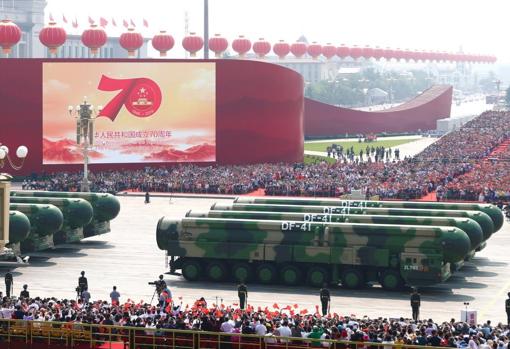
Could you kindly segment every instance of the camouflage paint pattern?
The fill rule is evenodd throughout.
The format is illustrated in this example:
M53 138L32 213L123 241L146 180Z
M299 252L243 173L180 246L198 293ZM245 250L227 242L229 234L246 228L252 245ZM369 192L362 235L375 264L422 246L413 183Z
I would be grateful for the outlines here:
M93 215L93 210L91 205L87 201L77 198L66 199L68 198L40 197L11 197L11 203L40 204L50 204L59 208L64 216L64 222L62 230L81 228L91 222Z
M269 198L265 197L261 198L253 197L238 197L233 202L240 203L273 204L294 205L336 206L349 207L373 207L396 208L405 208L428 209L437 210L441 209L452 210L475 210L484 212L492 219L496 232L502 227L504 219L503 214L497 206L491 204L473 203L434 202L418 201L385 201L363 200L318 199L310 198Z
M239 203L227 204L216 204L212 205L211 210L253 211L286 212L319 213L340 214L382 215L401 216L418 216L468 218L472 219L478 223L482 229L484 241L488 239L494 231L494 226L492 221L488 215L480 211L444 210L416 209L400 208L357 207L325 206L299 205L284 205L276 204L272 205L266 204L243 204Z
M296 212L265 212L243 211L222 211L217 210L213 211L203 212L189 211L185 217L204 218L221 218L244 219L292 221L324 222L325 223L353 223L376 224L416 225L433 226L451 226L456 227L464 231L468 236L470 240L472 250L478 248L483 240L483 233L479 224L475 221L469 218L441 217L407 216L373 215L351 214L300 213Z
M11 197L43 197L66 198L79 198L87 201L92 205L94 213L94 220L101 222L109 221L117 217L120 211L120 202L115 196L105 193L93 193L71 192L36 191L23 191L11 190Z
M31 230L27 239L21 241L21 250L26 251L39 251L55 247L54 246L53 239L53 235L62 228L64 219L61 211L56 206L47 204L16 204L10 203L10 210L20 211L27 216L30 222Z
M163 217L158 223L156 238L160 249L167 250L169 255L174 257L204 260L244 261L248 262L293 263L299 267L301 263L331 267L356 267L376 270L395 269L407 283L414 284L419 281L431 284L444 281L450 274L450 263L461 261L467 256L471 249L469 238L461 229L450 227L404 225L400 226L376 224L300 222L292 221L266 221L231 219L201 218L186 218L175 220Z
M31 228L29 219L26 215L18 211L9 211L9 243L18 243L24 240L29 236Z
M107 233L110 232L110 220L111 220L117 217L120 211L120 203L117 197L113 195L105 193L93 193L71 192L32 191L11 191L11 197L48 197L71 198L78 198L88 201L92 206L94 215L92 220L89 224L85 225L83 231L84 237L89 237Z

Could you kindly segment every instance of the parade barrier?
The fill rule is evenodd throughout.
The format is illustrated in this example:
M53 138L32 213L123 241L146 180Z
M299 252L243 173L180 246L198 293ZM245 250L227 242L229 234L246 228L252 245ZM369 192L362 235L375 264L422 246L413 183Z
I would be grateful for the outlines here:
M336 349L354 349L369 344L372 349L435 349L440 347L366 342L340 341L329 339L322 339L250 335L246 335L238 333L230 333L182 330L175 330L116 326L67 322L47 322L0 319L0 347L12 349L31 348L115 348L144 349L169 348L194 349L204 348L259 349L297 349L318 347Z

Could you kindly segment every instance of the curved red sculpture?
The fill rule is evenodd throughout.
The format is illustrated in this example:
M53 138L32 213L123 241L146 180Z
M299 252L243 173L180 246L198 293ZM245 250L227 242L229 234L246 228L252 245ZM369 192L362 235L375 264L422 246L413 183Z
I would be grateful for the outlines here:
M431 130L436 128L436 120L450 117L453 88L449 85L437 85L430 88L415 98L399 106L381 111L371 112L338 107L307 98L305 98L305 110L304 121L305 137L325 137L342 136L346 134L375 133L387 132L391 133L404 132L410 132L420 130Z

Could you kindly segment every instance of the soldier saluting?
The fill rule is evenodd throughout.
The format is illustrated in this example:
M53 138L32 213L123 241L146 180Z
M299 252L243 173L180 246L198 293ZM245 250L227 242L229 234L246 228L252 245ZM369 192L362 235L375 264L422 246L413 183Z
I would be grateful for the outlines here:
M507 324L510 325L510 292L506 295L508 295L508 299L506 299L505 304L505 308L507 316Z
M245 309L246 301L247 301L248 293L247 286L241 281L237 288L240 305L240 309L243 310Z
M327 315L329 311L330 299L330 292L327 288L327 284L325 283L324 282L323 288L320 289L320 299L322 307L322 315L325 316Z
M411 295L410 300L412 311L412 316L413 320L417 321L419 317L419 310L421 303L421 299L420 295L417 290L417 288L413 288L413 292Z

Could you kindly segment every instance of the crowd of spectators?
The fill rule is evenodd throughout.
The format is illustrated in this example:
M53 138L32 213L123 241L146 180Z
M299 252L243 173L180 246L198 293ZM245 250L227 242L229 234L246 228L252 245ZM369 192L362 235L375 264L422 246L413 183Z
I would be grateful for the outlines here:
M264 188L266 195L319 196L340 196L356 190L365 193L367 198L375 196L388 199L417 199L437 190L438 198L492 201L509 196L510 184L510 171L505 160L487 164L482 162L497 145L510 137L510 112L487 111L457 130L447 134L415 156L401 160L384 156L385 161L339 161L335 163L322 162L309 164L262 164L235 166L200 166L188 164L169 167L150 167L140 170L106 171L90 173L92 191L105 192L137 191L223 194L243 194ZM82 177L80 173L53 173L26 180L22 186L27 189L39 189L73 191L79 188ZM389 151L383 149L381 154Z
M213 304L209 306L203 297L190 306L170 301L154 305L128 300L124 303L112 303L99 300L89 302L52 298L7 298L3 299L0 312L3 319L12 319L43 322L53 321L66 323L70 328L81 329L88 324L138 327L147 335L165 336L164 329L173 330L190 330L237 334L235 333L262 335L265 343L295 343L304 338L325 339L386 344L385 349L392 344L409 344L476 349L509 349L509 327L500 323L495 326L489 321L481 325L470 324L452 319L448 322L436 323L432 319L415 321L404 318L381 318L371 319L367 317L341 316L335 313L324 316L319 315L318 305L315 312L299 308L298 304L286 307L275 305L270 309L250 306L242 310L235 304L229 306ZM310 344L314 346L330 347L331 343L321 341ZM232 336L229 341L234 342L239 341L240 337ZM98 331L98 327L92 327L92 331ZM40 322L33 326L41 326Z

